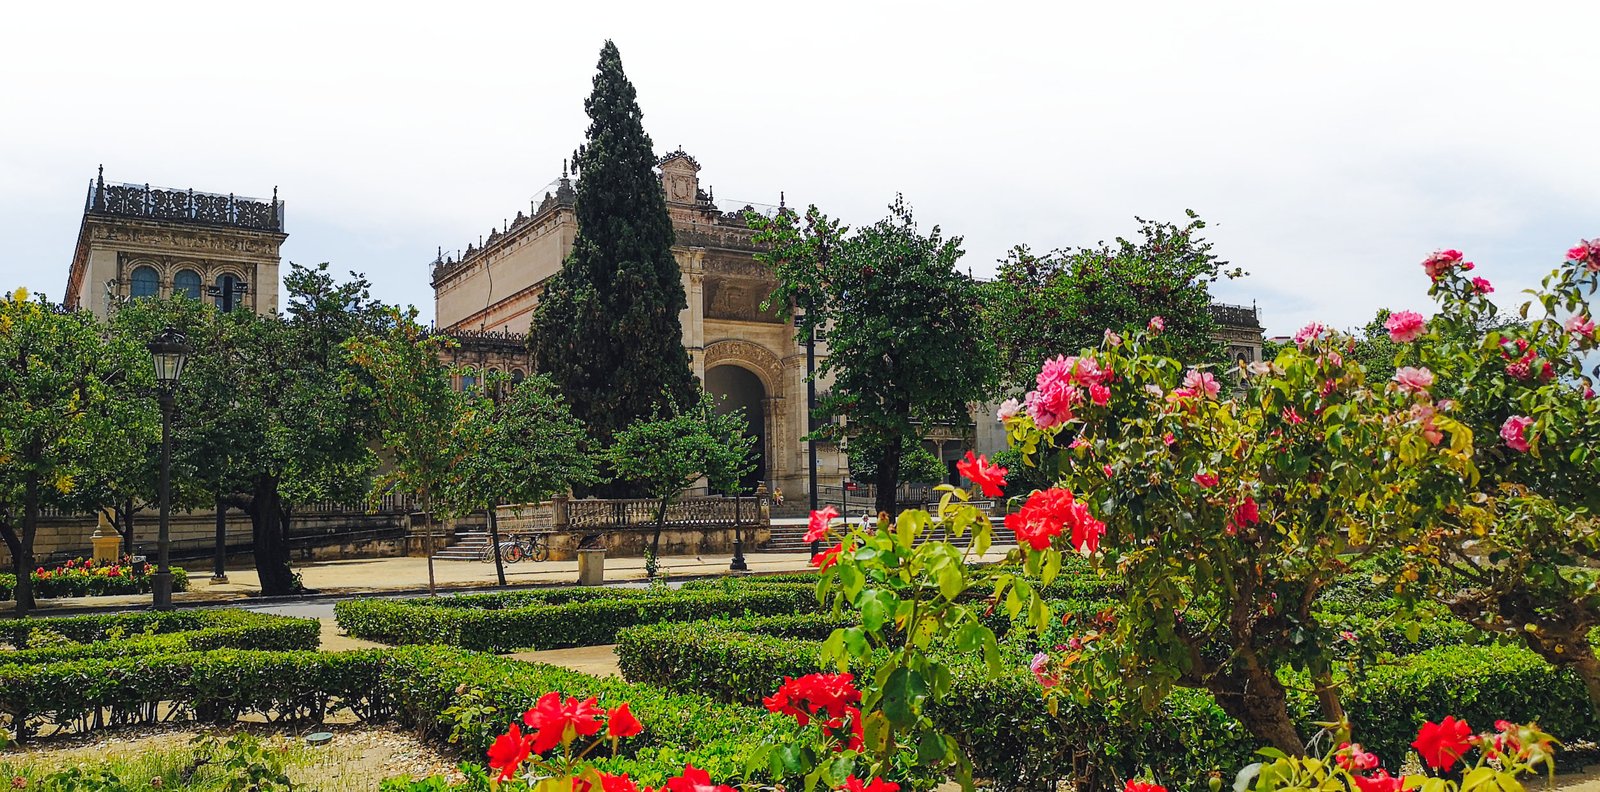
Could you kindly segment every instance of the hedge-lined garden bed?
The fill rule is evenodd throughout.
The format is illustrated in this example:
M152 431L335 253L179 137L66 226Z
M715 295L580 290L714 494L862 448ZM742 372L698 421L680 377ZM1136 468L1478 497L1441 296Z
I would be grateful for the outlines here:
M301 619L231 609L175 612L144 612L43 619L20 619L0 620L0 638L14 648L0 652L0 664L30 664L94 658L108 658L161 653L177 653L227 648L266 650L314 650L320 645L320 625L315 619Z
M41 569L31 573L35 598L54 598L148 593L152 591L153 565L136 566L125 560L115 564L98 564L89 559L74 559L61 567L53 569ZM13 599L17 581L16 574L0 573L0 602ZM172 566L173 591L188 591L189 585L186 570Z
M0 666L0 724L22 738L58 730L85 731L108 726L186 720L227 724L244 716L276 722L318 722L337 712L371 722L399 722L444 745L451 737L467 759L480 762L495 738L544 692L598 697L603 706L626 702L645 726L644 734L623 743L623 756L601 762L604 767L656 786L691 762L721 778L742 778L745 749L765 741L791 739L796 727L791 719L697 695L590 676L565 669L444 647L409 647L338 653L223 650ZM488 705L491 709L457 707L464 704Z
M1092 766L1130 778L1146 769L1185 788L1203 788L1210 771L1228 772L1248 762L1258 743L1203 692L1180 690L1155 713L1131 727L1118 721L1103 701L1080 708L1065 702L1057 717L1049 715L1037 683L1026 667L1026 653L1014 644L1009 656L1016 671L998 680L987 680L974 661L951 656L957 682L949 698L938 704L933 715L948 732L959 735L983 776L1016 780L1020 786L1048 786ZM1539 723L1568 742L1600 739L1600 724L1576 676L1556 670L1528 650L1511 646L1440 646L1378 666L1348 688L1345 705L1367 748L1385 756L1404 756L1421 722L1451 714L1485 726L1500 718ZM629 681L710 694L726 701L757 705L785 679L821 670L818 642L834 625L824 616L631 627L621 633L618 649L623 674ZM1309 696L1301 696L1295 704L1304 734L1314 733L1315 708Z
M335 615L340 628L353 637L396 645L439 644L491 652L505 652L523 649L549 649L613 643L620 629L641 624L692 621L717 617L787 614L818 609L814 587L789 583L735 591L696 590L660 591L629 589L556 589L534 592L409 599L356 599L335 604Z

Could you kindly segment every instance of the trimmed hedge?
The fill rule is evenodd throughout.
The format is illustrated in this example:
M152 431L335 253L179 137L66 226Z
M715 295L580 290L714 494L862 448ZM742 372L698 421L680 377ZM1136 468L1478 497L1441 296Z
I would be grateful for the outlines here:
M475 691L498 710L490 715L475 714L461 729L460 747L467 756L479 762L497 736L542 694L553 691L572 696L596 696L605 707L628 702L632 713L646 726L641 736L623 742L624 756L598 763L610 772L627 772L637 781L655 786L681 771L686 761L709 771L714 779L733 781L744 777L743 758L751 746L770 740L791 740L798 731L792 719L767 713L763 709L728 704L704 695L668 691L660 687L631 684L615 678L600 678L552 666L439 647L409 647L387 651L381 685L391 698L398 721L442 742L459 724L448 711L466 691Z
M78 643L0 652L0 664L31 664L95 658L108 658L165 653L170 654L228 648L262 650L316 650L320 644L320 625L317 620L286 617L240 610L216 610L208 611L135 613L62 618L0 620L0 632L15 646L26 646L35 631L48 630Z
M534 593L494 594L409 600L363 599L343 601L335 605L336 622L352 637L392 644L442 644L481 651L506 652L522 649L547 649L614 643L620 629L641 624L692 621L715 617L782 614L817 610L814 589L795 585L776 585L742 592L621 590L613 589L557 589Z
M32 573L35 598L53 598L151 593L151 576L147 575L137 578L56 571L42 579L37 572ZM9 573L0 573L0 602L13 599L17 580L16 575ZM173 591L188 591L190 587L186 571L177 567L169 567L173 580Z
M1129 725L1120 721L1104 701L1081 708L1063 700L1058 718L1049 716L1036 683L1022 664L999 680L988 680L973 660L951 656L957 679L951 696L930 712L942 727L962 740L982 776L1012 781L1017 787L1046 788L1089 767L1131 778L1147 768L1171 788L1203 789L1211 771L1229 773L1246 763L1257 742L1202 691L1178 690L1158 711ZM1528 650L1510 646L1458 646L1432 649L1377 668L1350 687L1343 701L1362 742L1397 767L1422 721L1453 714L1485 729L1497 718L1536 720L1567 743L1600 739L1600 724L1575 676L1556 670ZM756 622L712 622L634 627L622 632L617 649L625 679L710 693L728 701L756 705L787 677L821 669L816 639L795 639L796 626ZM1313 702L1301 695L1294 706L1304 734L1315 733Z
M0 713L20 740L48 727L82 730L111 726L191 718L216 723L232 722L245 715L261 715L271 721L321 719L331 712L346 708L365 720L387 717L392 703L381 688L382 651L324 653L312 651L280 652L216 649L211 651L0 666Z

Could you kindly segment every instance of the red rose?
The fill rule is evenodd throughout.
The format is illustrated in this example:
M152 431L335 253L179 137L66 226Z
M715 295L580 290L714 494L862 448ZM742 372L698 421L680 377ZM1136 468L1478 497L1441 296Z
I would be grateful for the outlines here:
M1001 497L1006 483L1005 477L1008 471L1006 468L990 464L984 455L975 455L970 449L963 460L957 462L956 467L959 474L980 486L982 492L987 498Z
M530 756L529 743L516 723L512 723L507 733L497 738L487 752L490 768L500 770L497 779L503 781L513 778L523 762Z
M1471 729L1465 720L1456 720L1453 716L1447 716L1439 723L1425 722L1419 730L1417 739L1411 744L1429 767L1447 772L1471 747Z
M626 702L620 706L607 712L607 735L614 738L625 738L635 736L642 732L642 723L633 716Z
M668 792L736 792L732 787L712 783L708 771L697 769L691 765L686 765L684 772L680 776L668 779L662 789Z
M1005 516L1005 526L1016 534L1019 542L1041 551L1050 547L1052 540L1070 528L1072 546L1084 554L1094 553L1105 530L1105 525L1090 514L1086 505L1075 501L1072 493L1066 489L1052 488L1031 494L1019 512Z
M869 784L854 776L850 776L839 789L849 792L898 792L900 787L897 783L885 781L880 778L874 777Z
M1390 776L1386 770L1381 769L1369 777L1353 776L1354 781L1360 792L1401 792L1403 778Z
M840 545L824 550L813 557L810 562L811 566L818 567L819 571L825 571L837 562L840 555L844 550L842 541Z
M626 773L619 775L612 775L604 773L599 773L602 785L602 792L639 792L638 788Z
M537 730L531 745L533 753L542 754L560 744L569 743L578 736L591 736L602 728L598 718L603 712L594 696L582 701L573 696L564 700L559 693L551 692L541 697L534 707L524 712L523 721L528 727Z
M808 543L820 541L825 538L833 520L839 517L839 513L830 505L811 513L807 532L803 540Z
M1130 779L1125 783L1124 792L1168 792L1165 787L1155 783Z

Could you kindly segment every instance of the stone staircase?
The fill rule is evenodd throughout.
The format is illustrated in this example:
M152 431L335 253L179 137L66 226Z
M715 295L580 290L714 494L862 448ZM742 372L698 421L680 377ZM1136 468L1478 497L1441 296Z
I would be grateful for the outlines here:
M437 552L434 556L435 560L478 561L482 556L483 551L490 545L487 530L459 531L453 543L445 549Z
M808 552L810 545L803 540L808 526L788 524L778 525L771 526L771 541L760 552ZM929 541L948 540L957 547L968 547L971 543L971 532L959 537L952 537L942 530L936 530L925 533L917 539L916 545ZM1001 538L997 529L996 539Z

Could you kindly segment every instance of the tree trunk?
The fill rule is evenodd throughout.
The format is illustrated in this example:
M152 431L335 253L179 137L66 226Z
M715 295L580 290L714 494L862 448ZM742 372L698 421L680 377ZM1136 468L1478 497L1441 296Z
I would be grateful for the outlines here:
M123 555L131 557L134 553L136 536L135 529L135 510L134 501L130 498L127 502L124 514Z
M35 567L35 560L33 552L40 509L40 485L37 474L29 473L24 484L24 506L20 542L12 549L16 574L16 586L14 590L16 613L24 615L36 607L32 577Z
M0 523L0 537L5 543L10 553L12 560L13 573L19 582L29 572L22 565L22 541L16 527L8 523Z
M655 559L658 566L659 564L660 555L659 552L659 544L666 520L666 512L671 498L661 498L658 508L656 523L651 545L650 552L651 558Z
M1286 692L1271 669L1263 667L1258 659L1248 654L1241 654L1232 660L1228 668L1212 674L1204 680L1204 687L1210 691L1222 709L1237 720L1257 739L1292 756L1304 756L1304 745L1288 712Z
M1346 714L1342 706L1339 688L1333 679L1331 669L1323 668L1313 673L1313 679L1317 696L1326 722L1346 722Z
M289 550L286 539L286 519L275 477L262 477L255 480L250 506L247 510L251 517L254 558L263 596L281 596L295 593L294 578L290 566Z
M897 496L899 467L903 453L903 438L897 438L885 444L883 454L878 462L874 478L875 494L875 507L878 513L886 513L891 521L895 518L897 510Z
M423 497L425 540L425 549L427 565L429 597L437 596L434 560L434 546L433 521L431 509L431 493L424 492Z
M499 586L507 586L503 563L499 551L500 537L497 516L498 500L489 506L487 523L490 540L490 545Z

